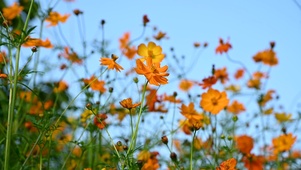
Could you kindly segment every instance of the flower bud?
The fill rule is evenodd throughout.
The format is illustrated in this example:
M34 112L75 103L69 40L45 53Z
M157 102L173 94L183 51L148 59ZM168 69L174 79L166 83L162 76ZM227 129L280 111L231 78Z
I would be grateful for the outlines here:
M166 136L162 136L161 139L162 142L167 145L168 143L168 138Z

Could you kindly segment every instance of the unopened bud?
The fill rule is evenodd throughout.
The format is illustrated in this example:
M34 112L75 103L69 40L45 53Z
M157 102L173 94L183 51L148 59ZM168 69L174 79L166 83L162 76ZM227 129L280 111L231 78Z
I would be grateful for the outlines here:
M166 136L162 136L161 139L161 140L164 144L168 144L168 138Z
M35 46L31 48L32 53L33 52L37 52L37 46L36 48Z
M174 152L173 151L170 155L171 160L173 161L177 161L177 154Z

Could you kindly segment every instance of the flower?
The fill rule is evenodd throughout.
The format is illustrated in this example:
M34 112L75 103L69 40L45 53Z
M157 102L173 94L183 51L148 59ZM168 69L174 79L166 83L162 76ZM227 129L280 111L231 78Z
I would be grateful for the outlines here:
M65 23L69 17L71 15L69 14L62 15L57 12L50 12L48 17L47 17L45 21L51 23L48 25L49 26L47 27L54 26L58 25L59 22Z
M19 6L17 2L14 2L13 5L9 6L10 7L3 8L2 13L3 11L3 17L8 20L12 20L18 16L19 16L23 9L25 9L21 6Z
M278 63L278 58L276 57L276 53L272 50L274 49L269 49L259 52L254 56L253 55L253 60L256 62L261 62L266 65L273 66L277 65Z
M279 123L281 123L291 121L292 114L287 114L283 112L284 113L275 113L275 117Z
M215 52L218 53L222 54L223 53L227 53L229 49L233 48L232 47L230 43L228 42L224 43L223 39L220 38L219 41L219 45L216 49Z
M125 99L119 102L122 107L129 109L135 108L139 106L140 104L141 106L141 102L140 102L133 104L132 103L132 99L130 98L126 98L128 99Z
M146 66L140 59L137 59L136 62L137 68L136 66L135 71L138 73L136 74L144 75L147 79L151 85L152 84L158 86L161 84L166 84L168 83L168 79L165 77L169 76L169 73L166 73L168 66L166 66L160 67L160 63L153 63L153 61L152 59L148 59L147 64Z
M247 154L249 155L245 155L242 159L243 163L244 161L244 166L249 170L262 170L264 169L263 166L265 160L263 156L259 155L259 156L252 154Z
M94 117L94 124L100 129L104 129L106 125L105 119L107 119L107 115L105 114L98 114L98 115Z
M244 69L238 69L235 74L234 76L236 80L237 78L237 80L243 77L244 73Z
M244 154L250 154L252 149L253 149L254 143L253 138L249 136L245 135L240 135L242 136L239 136L235 138L236 144L236 146L239 151Z
M221 163L219 167L216 167L216 170L236 170L236 166L237 162L235 158L231 158Z
M153 38L159 41L160 40L164 38L165 36L166 38L166 33L164 33L160 31L159 31L157 35L153 36Z
M245 108L243 104L238 102L237 100L234 100L231 105L230 104L227 108L228 112L235 114L238 114L246 110L245 109Z
M202 108L206 111L210 112L213 114L217 114L228 105L229 101L229 100L225 91L221 92L220 92L217 90L211 88L206 92L208 93L203 93L201 97L202 97L200 104Z
M142 57L140 60L143 61L150 59L152 59L153 63L159 63L163 60L165 55L163 54L162 53L162 49L159 45L158 47L154 42L149 42L147 46L144 44L140 44L138 47L138 52L137 50L138 55Z
M59 93L64 91L68 88L68 84L64 81L59 81L61 82L58 82L57 88L56 86L53 90L54 93Z
M176 98L176 96L174 95L166 95L166 93L163 94L163 99L161 100L166 101L168 101L172 103L181 103L181 100Z
M179 89L186 92L190 90L192 88L193 84L193 82L189 80L184 79L186 80L181 80L179 85Z
M265 106L267 102L268 102L273 99L273 96L272 96L275 92L275 90L270 90L264 95L262 95L258 102L260 106Z
M203 119L203 116L197 112L194 108L194 104L192 101L191 104L190 102L188 106L187 106L183 104L182 104L180 109L180 113L188 119L201 120Z
M106 89L105 86L104 88L105 82L101 80L100 82L94 75L89 79L83 79L83 81L86 85L90 84L91 89L103 93L107 90Z
M82 63L82 59L79 58L77 54L78 53L76 53L72 50L71 49L72 53L69 52L69 47L65 47L64 49L64 53L58 54L61 56L62 56L67 59L73 63L81 64Z
M215 70L214 75L217 79L221 81L222 84L225 84L227 80L228 81L229 80L228 76L227 69L225 66L224 68Z
M274 154L278 154L280 152L288 151L290 150L292 146L295 142L297 138L295 135L295 137L291 134L293 133L288 133L290 134L285 134L278 136L280 137L273 138L272 142L273 144Z
M122 50L128 46L130 37L130 33L128 32L124 33L123 35L119 40L119 44L120 44L119 48Z
M22 45L25 47L34 47L32 46L40 47L49 48L53 48L53 46L50 41L51 40L47 39L44 41L40 39L27 37L25 41Z
M118 58L116 55L112 54L111 57L113 59L107 58L102 58L100 59L101 65L105 65L108 66L109 71L111 69L113 70L114 69L119 72L124 69L122 68L124 67L122 67L118 64L115 62Z
M202 89L211 88L211 86L212 86L217 82L217 78L215 76L211 76L207 78L205 78L201 81L204 82L199 84L201 87L202 85Z

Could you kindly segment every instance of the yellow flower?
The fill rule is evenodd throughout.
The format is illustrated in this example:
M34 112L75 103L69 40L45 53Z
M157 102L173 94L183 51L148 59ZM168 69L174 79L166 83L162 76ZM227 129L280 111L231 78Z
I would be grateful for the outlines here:
M217 114L228 105L229 101L229 100L227 97L227 96L226 92L220 92L217 90L210 88L207 93L203 93L202 96L202 98L200 104L202 108L206 111L210 112L213 114Z
M149 42L147 46L145 44L141 44L138 46L138 50L137 52L142 58L140 59L142 62L149 59L152 59L153 63L159 63L163 60L165 55L163 54L162 53L162 49L159 45L158 47L154 42Z
M24 7L17 5L19 4L15 2L12 6L6 8L2 8L4 9L2 10L4 18L8 20L12 20L18 16L22 12L23 8Z
M286 121L291 121L292 114L287 114L283 112L284 113L275 113L275 117L279 123L288 122Z

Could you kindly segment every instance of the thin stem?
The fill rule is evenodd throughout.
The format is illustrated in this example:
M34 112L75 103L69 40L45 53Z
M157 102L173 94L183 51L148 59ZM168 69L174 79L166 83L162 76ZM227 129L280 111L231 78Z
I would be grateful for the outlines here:
M194 142L196 134L196 132L198 131L194 130L192 141L190 151L190 170L194 169L193 168L193 154Z
M8 170L9 168L10 154L11 140L14 111L15 109L16 96L18 77L19 63L20 57L21 47L24 37L24 33L26 30L28 26L29 19L31 12L34 0L32 0L30 6L26 20L24 25L23 30L21 34L21 38L19 41L19 43L17 49L15 65L15 69L13 78L14 78L12 83L10 87L9 98L8 118L7 127L6 138L5 157L4 166L4 170ZM10 76L12 76L13 75L12 68L13 66L11 61L10 66Z

